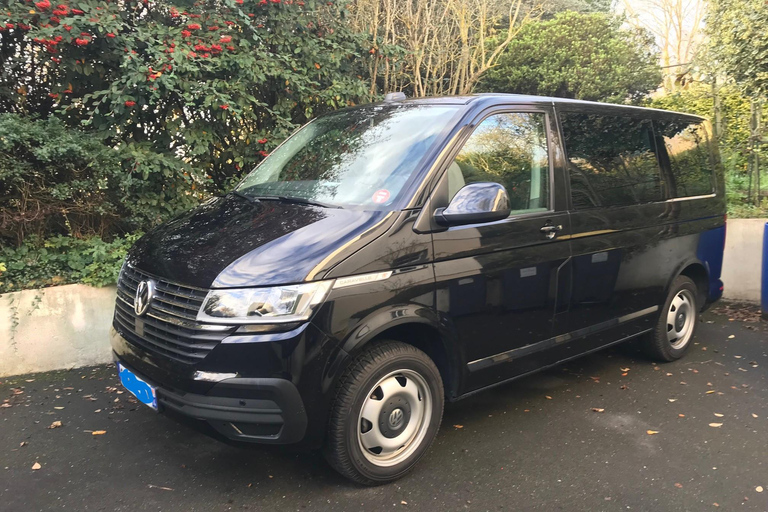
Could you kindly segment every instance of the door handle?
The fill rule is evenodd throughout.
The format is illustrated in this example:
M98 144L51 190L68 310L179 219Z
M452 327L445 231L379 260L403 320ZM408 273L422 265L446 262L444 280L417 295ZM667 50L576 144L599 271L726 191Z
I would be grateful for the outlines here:
M556 225L548 224L540 228L540 232L544 234L549 239L553 239L557 234L557 233L563 229L562 225Z

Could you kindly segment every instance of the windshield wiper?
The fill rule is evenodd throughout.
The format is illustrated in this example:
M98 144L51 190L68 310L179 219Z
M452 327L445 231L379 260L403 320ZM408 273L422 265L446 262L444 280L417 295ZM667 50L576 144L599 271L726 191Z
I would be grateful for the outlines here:
M239 197L248 201L252 203L258 203L260 202L258 198L243 193L236 190L233 190L228 193L230 194Z
M284 202L289 203L310 205L317 206L325 208L341 209L341 206L306 199L298 197L270 195L266 196L254 196L255 199L262 200L271 200Z

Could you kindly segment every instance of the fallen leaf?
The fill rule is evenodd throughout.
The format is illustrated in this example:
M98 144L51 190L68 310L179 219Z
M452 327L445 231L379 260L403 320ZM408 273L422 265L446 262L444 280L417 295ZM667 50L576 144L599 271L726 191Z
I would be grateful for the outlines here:
M460 425L458 424L453 426L458 429L462 429L463 427L463 425Z
M683 488L683 485L680 483L675 483L675 485L674 483L675 487L679 488Z
M148 484L149 489L150 488L154 488L167 491L173 491L174 489L168 487L158 486L152 484Z
M13 406L9 403L2 403L1 405L0 403L0 408L9 408Z
M756 492L761 493L762 493L764 489L763 488L762 486L758 486L755 488Z
M683 414L679 414L677 415L681 418L683 418L686 416Z
M720 423L710 423L709 426L714 428L718 428L722 426L724 424Z
M732 339L735 338L735 335L732 335L728 336L728 339Z
M670 402L674 402L678 400L677 399L671 398L667 400Z
M740 359L743 357L740 355L735 355L734 358Z
M551 400L552 400L552 397L547 395L548 396L545 396L546 399Z
M92 434L94 436L99 435L103 435L107 433L107 431L103 430L96 430L98 431L93 431Z
M724 416L723 414L719 413L713 413L715 416L720 418Z
M621 368L619 369L623 372L627 372L630 371L630 368Z
M57 420L58 421L55 421L47 428L52 429L62 427L62 422Z
M33 470L37 470L41 469L42 466L37 462L35 462L32 467L31 469Z
M625 372L620 375L624 376L627 376L628 374L629 373Z
M21 441L23 442L19 443L19 448L21 448L23 446L27 446L28 443L25 441Z
M659 431L649 430L647 430L647 434L650 435L654 435L659 433Z
M408 503L406 501L402 500L400 501L401 505L407 505Z
M754 413L752 413L752 417L754 418L758 418L758 415Z
M708 394L712 394L716 392L715 390L709 390L705 393Z
M63 410L64 408L65 407L57 406L59 407L54 407L55 410Z
M666 373L666 376L673 376L673 374L671 373Z
M606 410L603 408L593 408L591 409L593 412L602 413Z

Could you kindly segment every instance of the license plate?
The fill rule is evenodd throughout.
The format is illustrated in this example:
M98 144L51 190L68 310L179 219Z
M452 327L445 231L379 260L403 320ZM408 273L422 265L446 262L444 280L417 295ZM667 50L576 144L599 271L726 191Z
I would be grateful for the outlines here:
M158 410L156 393L156 389L118 362L117 364L120 380L123 386L136 397L139 401L155 410Z

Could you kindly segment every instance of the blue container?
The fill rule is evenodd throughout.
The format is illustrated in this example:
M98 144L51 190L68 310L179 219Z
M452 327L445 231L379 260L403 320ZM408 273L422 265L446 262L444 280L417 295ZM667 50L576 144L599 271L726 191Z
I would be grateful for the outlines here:
M762 315L764 319L768 319L768 221L764 227L763 249L762 258L761 294L761 305Z

